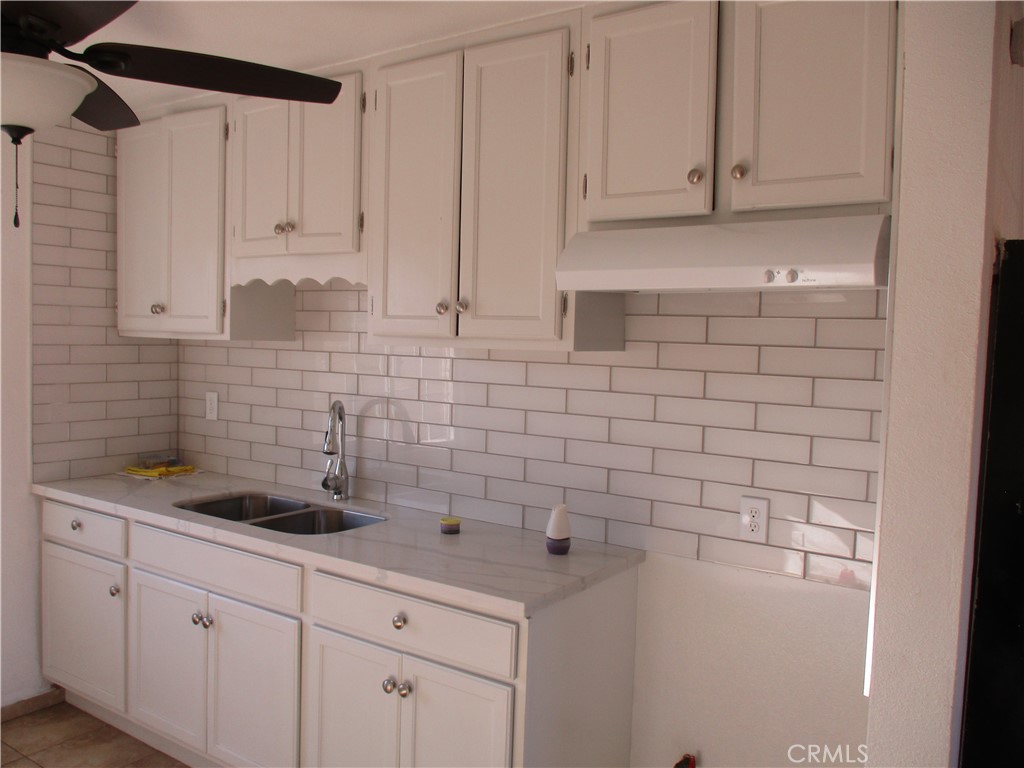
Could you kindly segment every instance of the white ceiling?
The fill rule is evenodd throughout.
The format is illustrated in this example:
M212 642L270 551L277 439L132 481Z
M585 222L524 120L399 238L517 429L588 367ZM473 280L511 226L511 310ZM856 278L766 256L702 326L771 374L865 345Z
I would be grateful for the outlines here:
M71 48L77 52L97 42L119 42L188 50L303 71L330 69L330 65L457 34L579 5L575 2L471 0L439 2L428 1L246 0L143 0L105 27ZM195 90L105 75L104 79L140 116L153 108L199 95Z

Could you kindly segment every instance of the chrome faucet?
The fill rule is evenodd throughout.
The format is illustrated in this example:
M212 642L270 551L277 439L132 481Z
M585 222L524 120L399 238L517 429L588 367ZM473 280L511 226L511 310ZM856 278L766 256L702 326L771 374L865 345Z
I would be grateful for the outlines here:
M344 407L340 400L336 400L330 405L328 422L323 445L323 454L334 457L328 460L325 477L322 482L322 487L327 491L331 492L334 500L347 500L349 496L349 474L346 466L345 455L346 416Z

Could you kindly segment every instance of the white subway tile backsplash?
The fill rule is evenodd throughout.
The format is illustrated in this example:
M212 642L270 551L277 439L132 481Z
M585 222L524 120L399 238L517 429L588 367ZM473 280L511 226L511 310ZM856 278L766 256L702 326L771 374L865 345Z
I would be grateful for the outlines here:
M876 505L870 502L815 496L811 496L810 501L809 521L816 524L873 531L875 527L876 515Z
M626 333L629 338L641 341L670 342L688 342L703 343L707 337L707 319L703 317L676 317L661 315L635 315L626 317Z
M682 397L702 397L704 388L704 376L702 372L686 371L652 370L633 368L613 367L611 373L611 390L617 392L629 392Z
M696 426L656 422L613 419L610 424L609 442L625 445L635 445L689 451L701 451L703 439L703 430Z
M761 351L761 373L781 375L849 379L869 379L874 377L875 365L875 353L869 350L840 350L816 348L764 347Z
M629 496L657 501L665 501L678 504L699 504L700 494L700 483L695 480L677 477L670 477L612 469L609 473L609 492L622 496Z
M867 493L867 472L761 461L756 461L754 469L754 485L812 495L833 496L857 500L865 500Z
M809 554L807 558L805 579L865 590L870 589L871 573L871 563L829 557L823 555Z
M420 468L418 472L418 486L425 489L478 498L484 498L487 481L484 477L478 475L426 468Z
M768 528L768 543L780 547L836 555L842 557L852 558L854 553L854 531L839 529L782 520L770 520Z
M769 404L758 404L756 427L762 431L787 433L814 436L856 439L870 439L872 435L872 413L863 411Z
M549 509L558 504L563 502L564 490L561 486L546 485L529 482L512 481L499 478L488 478L486 482L486 498L493 500Z
M487 430L494 430L504 432L521 432L525 431L526 416L524 410L497 408L492 408L468 405L454 405L452 409L452 421L455 426Z
M608 472L606 468L567 464L561 462L541 461L527 458L525 478L528 482L560 487L603 492L608 489Z
M557 438L500 432L488 432L487 450L491 453L554 461L561 461L566 459L566 441Z
M699 545L699 559L714 562L796 577L800 578L804 576L804 555L799 552L781 548L754 543L737 541L701 535Z
M813 346L815 342L815 321L811 319L777 318L749 318L715 317L708 320L708 343L726 344L793 346Z
M581 391L573 390L568 393L566 409L569 413L585 415L615 417L619 418L649 420L654 418L655 396L609 392Z
M653 471L657 474L662 474L694 479L750 485L753 462L749 459L690 452L657 449L654 453Z
M698 550L698 538L695 534L669 530L663 530L647 525L640 525L612 520L608 524L608 543L640 549L696 559Z
M883 386L881 381L862 381L831 379L817 379L814 384L813 406L818 406L835 408L858 409L873 411L881 411Z
M857 469L868 471L877 470L879 463L879 444L874 442L815 437L813 441L811 463L822 466Z
M584 365L562 364L529 363L527 369L527 385L541 387L570 388L588 390L609 390L611 376L609 367L602 365Z
M652 525L660 527L725 538L736 538L740 524L738 513L735 513L689 505L685 505L655 501L653 506Z
M527 381L526 375L527 363L483 360L455 359L453 367L452 378L457 381L466 381L491 384L526 385Z
M811 450L811 437L765 432L756 432L715 428L706 428L704 432L704 453L798 463L808 463Z
M564 460L569 463L648 473L652 471L653 463L653 450L648 447L622 446L608 443L576 440L565 440ZM561 457L553 460L563 460Z
M700 344L686 344L666 343L661 345L660 356L660 363L663 368L692 370L755 373L758 369L758 348L754 346L743 346Z
M564 413L566 409L566 391L562 389L543 388L522 386L488 385L488 404L493 407L504 408L515 408L527 410Z
M470 451L484 451L486 447L486 430L455 427L442 424L421 423L419 430L419 442L425 445Z
M855 555L856 559L870 562L874 560L874 548L875 534L861 531L857 531L855 535L856 537Z
M864 319L860 320L838 319L818 319L817 324L816 344L821 347L881 350L884 346L885 321L881 319Z
M658 344L653 342L644 342L627 340L622 351L593 352L569 352L569 362L575 365L604 366L625 366L652 369L658 366Z
M761 301L761 294L754 292L731 293L723 292L721 293L697 293L663 294L658 296L660 313L667 315L729 316L750 317L758 315Z
M516 527L522 527L523 519L523 509L521 505L491 500L487 500L453 494L450 499L450 514L465 519L489 522ZM394 499L389 496L389 502L400 503Z
M811 405L812 399L813 379L782 375L778 376L717 373L707 373L705 395L709 399L746 401L754 403L769 403L799 405Z
M526 430L527 434L566 438L570 439L594 441L607 441L609 436L609 419L601 417L567 414L560 414L530 411L526 413Z
M828 317L851 318L872 318L876 316L877 292L865 290L845 291L816 291L770 291L762 293L761 314L766 317Z
M567 489L565 502L569 508L581 514L649 526L651 515L651 501L647 499L624 497L576 489Z
M729 402L690 398L657 397L655 418L660 422L667 422L697 425L743 428L753 428L755 424L755 407L754 403Z
M455 450L452 453L452 467L453 471L475 474L490 477L498 477L522 481L525 477L525 459L520 457L498 455L482 452L475 452Z

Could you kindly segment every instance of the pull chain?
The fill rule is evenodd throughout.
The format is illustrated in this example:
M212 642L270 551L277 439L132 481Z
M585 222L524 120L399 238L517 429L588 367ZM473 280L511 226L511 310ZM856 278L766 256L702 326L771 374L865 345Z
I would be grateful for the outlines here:
M15 154L15 201L13 223L14 228L20 228L19 205L19 150L21 142L19 140L14 142Z
M3 124L0 128L3 132L9 136L15 148L15 206L13 222L13 226L16 228L20 227L19 204L19 193L20 189L19 178L19 149L22 143L22 139L29 134L33 133L33 129L23 126L8 124Z

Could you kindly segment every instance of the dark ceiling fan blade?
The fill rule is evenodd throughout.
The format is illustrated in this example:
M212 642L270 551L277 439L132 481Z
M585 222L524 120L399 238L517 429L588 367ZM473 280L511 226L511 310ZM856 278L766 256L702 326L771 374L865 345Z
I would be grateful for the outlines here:
M74 44L105 26L136 4L136 0L107 2L48 0L44 2L35 1L4 0L0 5L0 13L5 21L21 26L25 34L33 38L54 41L65 46Z
M103 73L129 78L221 92L307 102L332 103L340 92L341 84L335 81L311 75L233 59L184 51L116 43L104 43L91 46L81 55L74 55L75 60L83 61ZM63 56L69 52L59 51Z
M139 125L140 121L128 105L110 87L83 68L72 65L66 65L85 72L95 79L97 83L96 89L87 95L73 114L74 117L98 130L105 131L121 129Z

